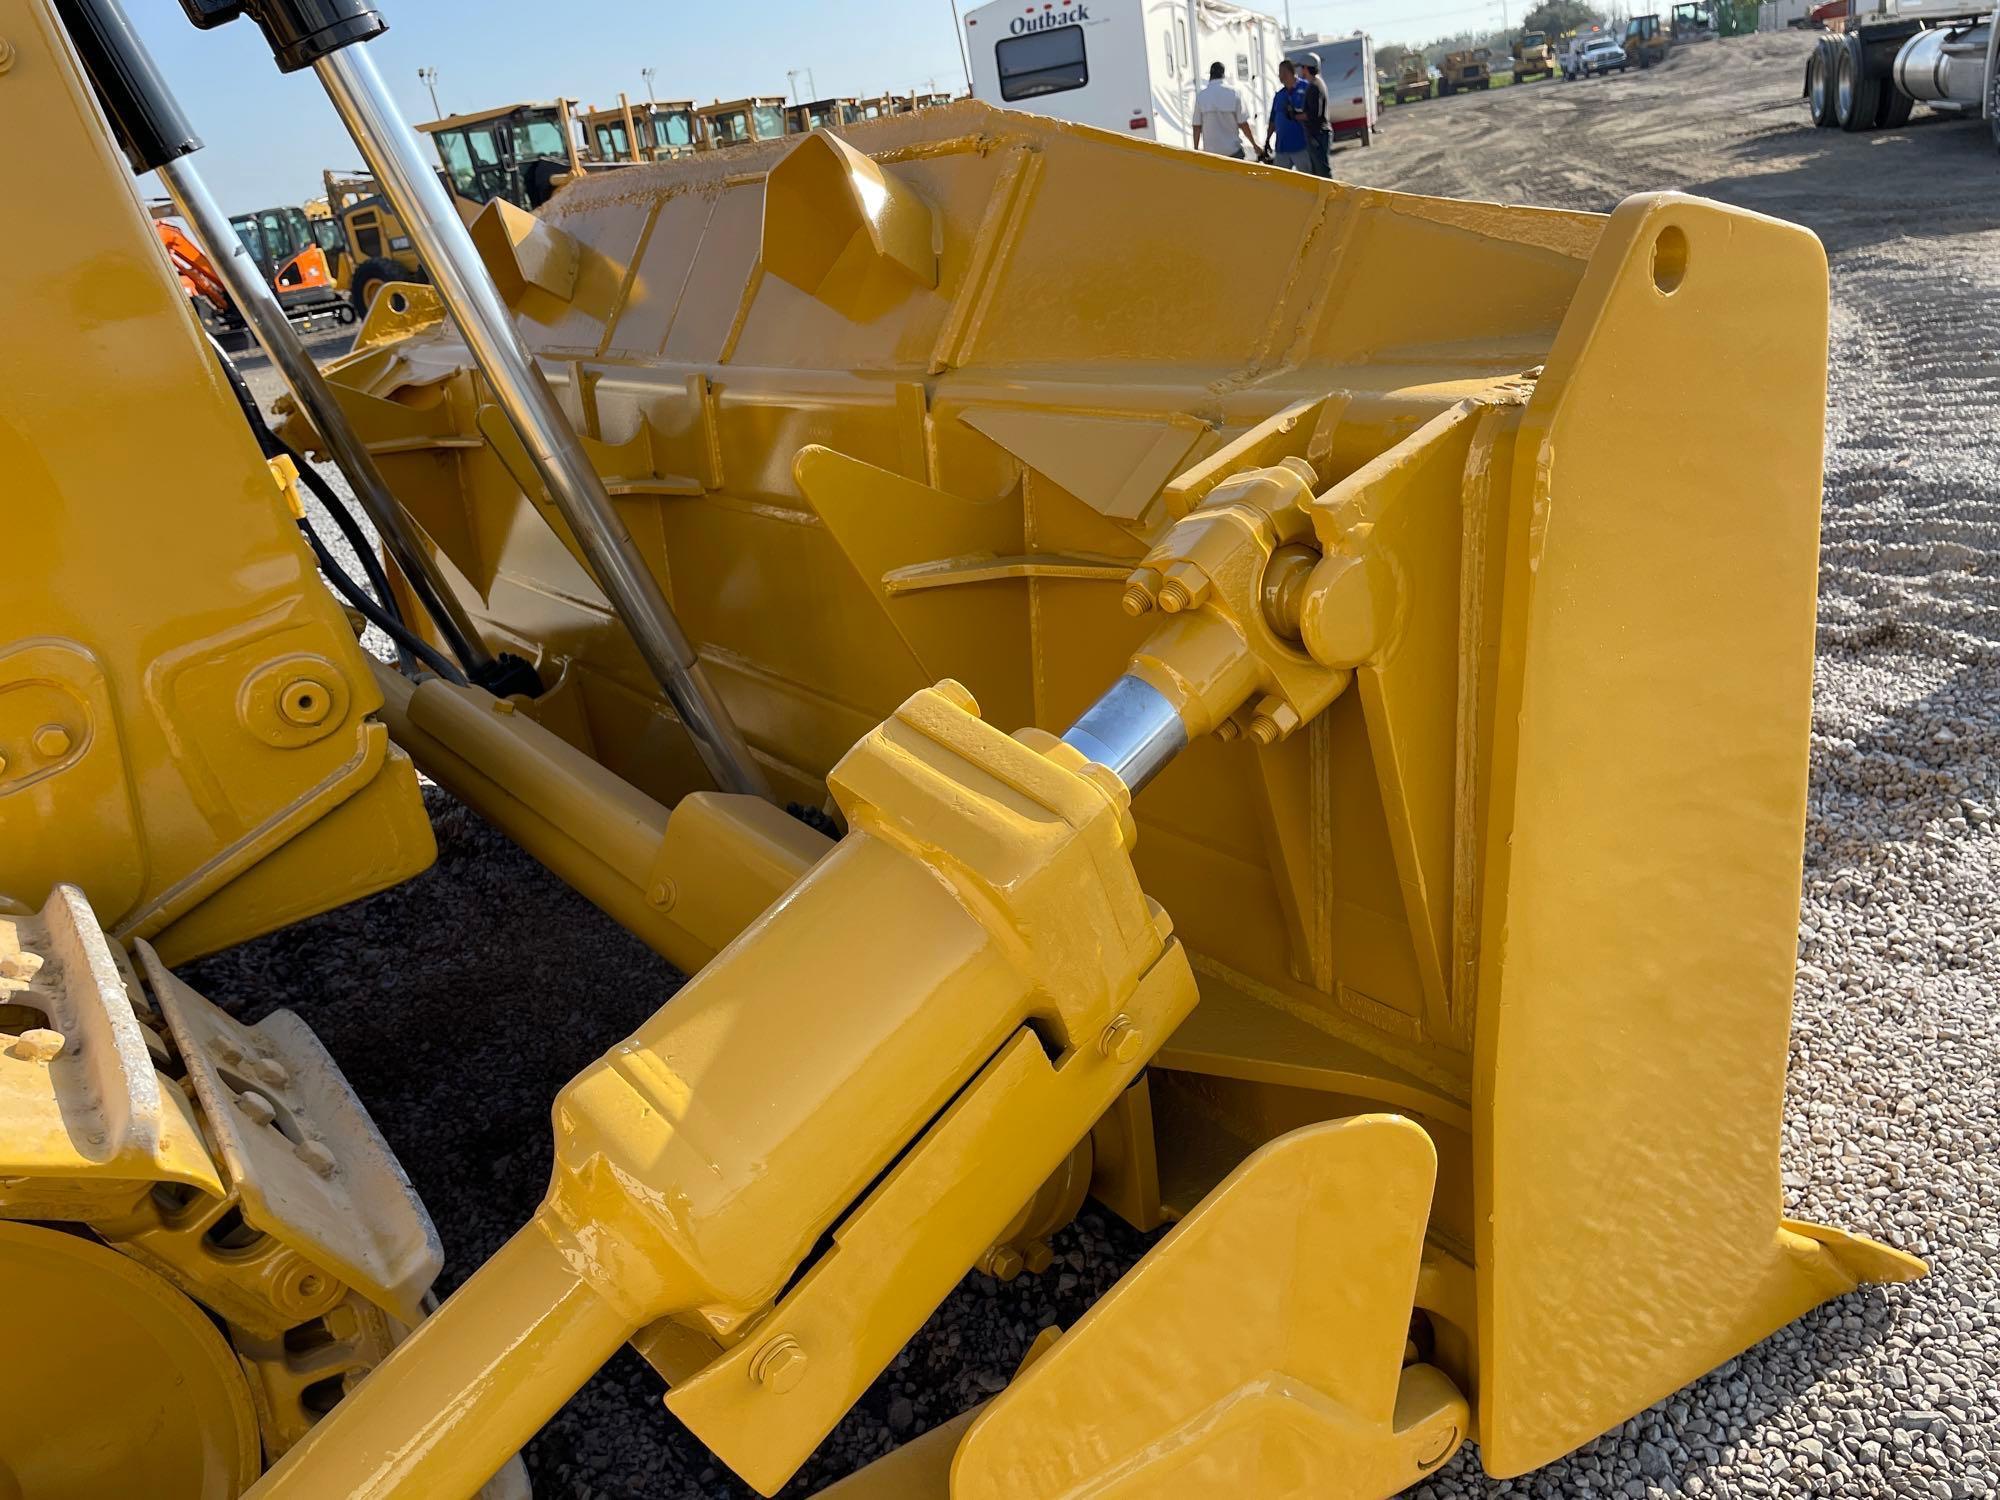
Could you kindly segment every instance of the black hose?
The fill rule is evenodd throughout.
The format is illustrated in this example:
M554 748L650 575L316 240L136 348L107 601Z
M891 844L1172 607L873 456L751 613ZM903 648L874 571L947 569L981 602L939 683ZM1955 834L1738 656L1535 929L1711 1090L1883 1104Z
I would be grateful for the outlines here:
M321 503L354 548L377 600L383 608L407 628L407 622L375 548L350 508L326 480L302 455L274 433L273 440L283 454L292 460L300 479Z
M297 524L322 570L333 585L364 618L387 634L400 650L415 658L441 678L460 686L469 685L466 677L457 665L410 630L401 620L378 604L339 564L307 518L300 517Z

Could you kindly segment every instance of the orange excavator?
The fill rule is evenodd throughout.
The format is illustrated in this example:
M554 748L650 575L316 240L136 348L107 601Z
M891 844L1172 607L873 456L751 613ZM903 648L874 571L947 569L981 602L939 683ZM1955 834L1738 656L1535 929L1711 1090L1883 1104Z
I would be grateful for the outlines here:
M356 317L338 287L323 248L312 242L280 258L261 252L264 241L236 225L243 247L270 280L288 317L311 331L321 319L336 323L351 323ZM248 334L243 319L207 253L172 217L172 204L152 204L153 223L160 242L204 328L226 343L234 340L248 344Z

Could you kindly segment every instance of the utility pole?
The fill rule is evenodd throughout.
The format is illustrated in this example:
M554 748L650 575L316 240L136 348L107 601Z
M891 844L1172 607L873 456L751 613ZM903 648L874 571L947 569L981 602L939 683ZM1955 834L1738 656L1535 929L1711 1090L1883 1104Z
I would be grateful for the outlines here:
M435 67L419 67L418 75L428 88L433 106L434 118L443 118L444 114L438 101L436 86L438 71Z
M959 13L956 0L950 0L950 5L955 35L960 53L965 76L966 94L970 96L973 90L964 28Z
M645 67L640 70L646 82L649 107L657 104L654 88L654 84L657 70L653 67Z
M814 94L815 99L818 99L815 80L811 69L807 67L802 69L792 69L787 71L787 76L791 86L794 105L805 102L799 97L797 80L802 72L807 79L808 91Z

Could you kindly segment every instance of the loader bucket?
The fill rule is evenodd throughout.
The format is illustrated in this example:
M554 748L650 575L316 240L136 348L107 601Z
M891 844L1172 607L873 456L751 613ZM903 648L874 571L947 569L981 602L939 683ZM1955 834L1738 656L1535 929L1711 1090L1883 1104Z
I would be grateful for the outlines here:
M1031 1435L1103 1385L1088 1349L1136 1349L1165 1289L1259 1283L1259 1236L1231 1223L1232 1203L1288 1223L1274 1171L1359 1192L1339 1155L1399 1124L1258 1152L1329 1121L1396 1114L1424 1133L1421 1256L1373 1275L1383 1305L1340 1313L1377 1332L1416 1312L1428 1363L1467 1397L1488 1470L1518 1474L1587 1441L1831 1295L1922 1269L1897 1251L1785 1218L1777 1158L1804 830L1826 348L1825 259L1805 230L1684 196L1645 196L1605 217L1363 191L963 103L804 139L586 178L561 191L529 234L487 235L497 283L780 799L823 807L830 767L915 692L953 677L993 724L1062 731L1146 650L1168 594L1140 562L1241 475L1310 476L1309 527L1289 533L1319 588L1263 670L1277 686L1239 715L1208 723L1133 804L1136 872L1191 957L1201 1001L1091 1135L1091 1191L1138 1226L1197 1221L991 1406L987 1430ZM760 860L763 900L816 859L718 797L437 305L413 288L333 371L343 402L492 637L536 656L551 690L513 715L471 713L437 682L390 694L390 727L432 775L513 830L546 827L550 784L580 807L609 771L637 847L546 836L535 851L669 957L697 966L738 931L697 893ZM1007 1463L1059 1492L1153 1493L1131 1467L1167 1429L1112 1423L1124 1451L1047 1464L973 1430L959 1464L959 1493L1009 1493ZM1286 1432L1349 1430L1325 1405L1357 1390L1393 1437L1394 1370L1329 1372L1305 1335L1266 1355L1229 1336L1230 1370L1287 1370L1315 1415ZM1328 1307L1297 1259L1282 1274L1298 1307ZM1116 1363L1135 1403L1175 1373ZM1175 1473L1263 1450L1249 1431ZM1284 685L1324 666L1324 692L1301 708ZM1204 1319L1188 1318L1175 1357L1199 1359ZM1205 609L1203 578L1177 574L1189 610ZM1339 1215L1299 1213L1316 1236L1338 1237ZM1163 1398L1159 1421L1200 1426L1198 1414ZM1635 454L1634 430L1675 436Z

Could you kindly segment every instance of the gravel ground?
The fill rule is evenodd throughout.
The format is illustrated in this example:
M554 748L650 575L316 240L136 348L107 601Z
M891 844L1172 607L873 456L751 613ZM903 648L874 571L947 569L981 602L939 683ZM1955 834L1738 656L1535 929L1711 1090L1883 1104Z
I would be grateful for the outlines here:
M1871 137L1811 131L1793 100L1807 42L1784 35L1706 44L1645 75L1499 91L1391 110L1375 148L1338 153L1336 176L1417 191L1603 209L1631 191L1677 186L1805 222L1831 253L1834 349L1806 885L1783 1158L1789 1211L1874 1235L1930 1259L1933 1274L1913 1286L1867 1290L1816 1312L1556 1466L1511 1483L1484 1480L1470 1449L1417 1495L1932 1496L1945 1500L2000 1494L2000 1029L1994 1001L2000 961L2000 449L2000 169L1981 129L1935 120ZM402 888L196 966L194 982L251 1014L290 1004L313 1022L397 1148L445 1236L448 1292L533 1210L549 1172L548 1099L571 1074L670 995L679 977L467 811L433 790L439 864ZM1059 1239L1056 1269L1006 1286L971 1275L785 1493L802 1495L1001 1387L1039 1327L1072 1321L1146 1245L1109 1216L1090 1211ZM618 1357L532 1442L525 1455L542 1497L749 1495L659 1407L660 1382L629 1352Z

